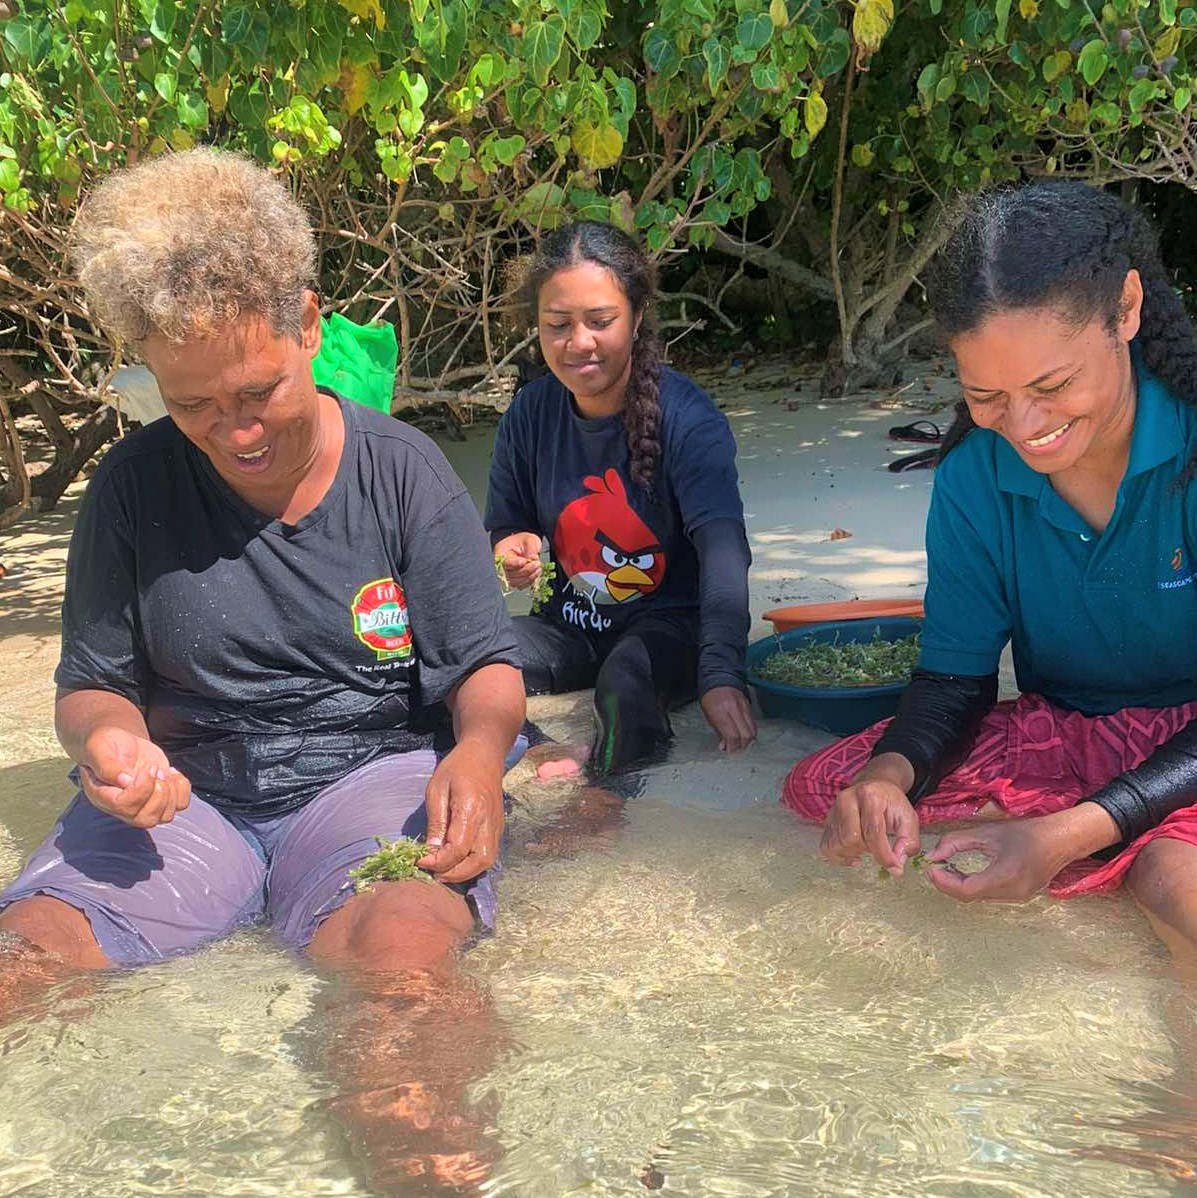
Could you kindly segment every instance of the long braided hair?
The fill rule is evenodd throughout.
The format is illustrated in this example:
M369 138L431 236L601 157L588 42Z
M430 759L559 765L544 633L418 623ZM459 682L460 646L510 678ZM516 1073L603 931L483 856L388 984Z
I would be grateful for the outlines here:
M550 277L560 271L589 261L609 270L628 299L634 316L642 319L632 347L630 373L623 416L630 456L630 474L635 483L648 488L661 456L659 436L659 383L664 349L651 310L656 288L656 273L652 263L634 239L612 224L586 220L567 224L545 236L523 279L520 294L534 324L537 318L539 292Z
M977 330L988 318L1012 310L1048 309L1080 328L1096 318L1104 321L1111 332L1117 327L1126 272L1137 269L1144 289L1140 327L1134 342L1144 364L1179 400L1197 406L1197 333L1171 283L1160 257L1155 230L1143 215L1112 194L1075 181L1055 181L992 191L974 200L956 230L935 259L927 281L930 304L938 329L948 339ZM963 400L940 451L941 459L976 427Z

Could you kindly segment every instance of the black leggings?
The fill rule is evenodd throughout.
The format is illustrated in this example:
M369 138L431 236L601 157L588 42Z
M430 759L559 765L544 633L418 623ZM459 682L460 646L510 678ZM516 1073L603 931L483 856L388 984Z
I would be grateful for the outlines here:
M673 735L667 712L696 698L699 631L698 613L689 609L647 614L633 622L612 642L602 643L582 630L563 626L537 616L519 616L513 621L523 663L525 686L530 695L571 691L594 687L594 710L597 725L590 766L595 774L606 774L657 756Z

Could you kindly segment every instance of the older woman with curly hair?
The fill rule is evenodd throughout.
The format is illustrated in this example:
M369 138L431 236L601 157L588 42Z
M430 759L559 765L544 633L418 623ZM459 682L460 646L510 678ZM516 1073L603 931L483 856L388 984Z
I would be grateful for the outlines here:
M514 640L495 577L485 533L466 491L432 441L397 421L317 389L311 372L322 330L314 291L315 242L305 214L278 179L238 155L198 150L151 161L105 179L83 205L72 256L93 316L140 355L155 376L169 415L122 440L101 462L87 490L68 558L56 714L59 739L76 765L79 793L19 876L0 896L0 929L17 938L12 954L77 968L142 965L188 950L255 919L268 919L286 944L361 974L382 970L450 975L455 948L495 914L490 878L503 822L502 771L525 711ZM356 895L350 874L385 838L427 837L423 867L438 885L388 881Z

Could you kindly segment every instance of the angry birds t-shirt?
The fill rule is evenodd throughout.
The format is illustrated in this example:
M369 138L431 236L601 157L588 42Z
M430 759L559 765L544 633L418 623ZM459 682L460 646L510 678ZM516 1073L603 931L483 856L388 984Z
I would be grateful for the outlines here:
M666 366L661 372L659 438L662 454L649 489L632 482L623 414L591 420L580 415L568 390L550 373L523 387L499 424L490 473L485 521L493 543L516 531L535 531L548 538L556 572L552 599L543 612L551 620L595 634L617 634L633 619L651 609L699 607L699 572L692 534L707 521L721 519L743 520L735 463L735 445L728 421L705 393L684 376Z

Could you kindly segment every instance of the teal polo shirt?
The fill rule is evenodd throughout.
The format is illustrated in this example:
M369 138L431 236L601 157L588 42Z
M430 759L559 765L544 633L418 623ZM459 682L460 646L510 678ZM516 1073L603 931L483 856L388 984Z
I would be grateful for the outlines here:
M1137 404L1128 465L1108 528L1097 534L1053 488L1048 477L1029 468L1005 439L988 430L974 430L938 467L927 523L928 584L920 666L930 671L970 675L994 674L1005 645L1011 642L1018 687L1085 714L1110 713L1128 706L1166 707L1197 699L1197 480L1183 487L1177 480L1197 449L1197 410L1176 400L1156 379L1139 370Z

